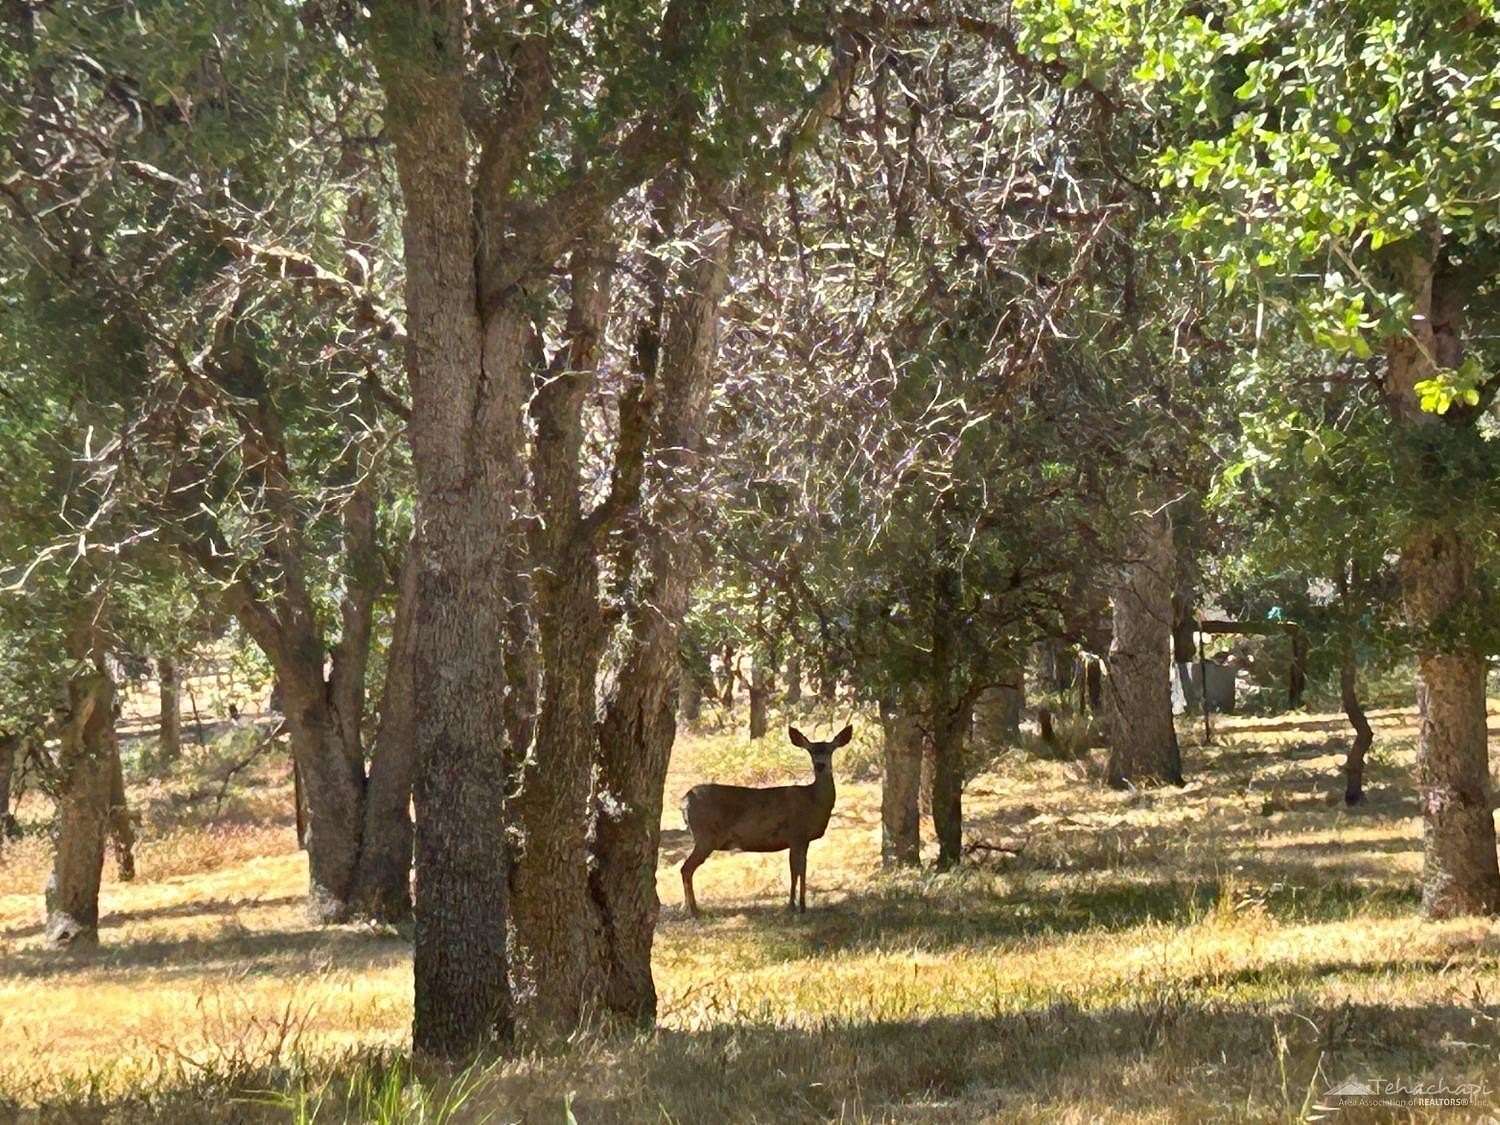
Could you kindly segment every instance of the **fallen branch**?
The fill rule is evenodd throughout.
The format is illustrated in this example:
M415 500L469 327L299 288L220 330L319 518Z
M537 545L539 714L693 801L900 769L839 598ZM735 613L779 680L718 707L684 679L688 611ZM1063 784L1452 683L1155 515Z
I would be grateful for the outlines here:
M988 853L995 853L1018 856L1026 850L1032 838L1028 836L1017 844L992 843L984 841L972 841L965 845L963 850L965 854Z

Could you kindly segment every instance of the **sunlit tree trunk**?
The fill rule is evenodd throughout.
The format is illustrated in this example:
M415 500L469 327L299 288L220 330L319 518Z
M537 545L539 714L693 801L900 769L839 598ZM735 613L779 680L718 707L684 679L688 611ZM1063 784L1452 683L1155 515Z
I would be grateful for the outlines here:
M1500 909L1500 879L1489 784L1484 653L1464 635L1465 626L1478 609L1475 541L1457 526L1458 512L1438 511L1421 517L1406 536L1399 567L1406 618L1416 637L1420 713L1417 778L1424 825L1423 906L1430 918L1492 913ZM1463 441L1477 442L1472 415L1461 406L1442 416L1421 411L1416 385L1462 363L1461 327L1465 294L1432 237L1415 239L1404 251L1403 276L1413 307L1412 320L1388 347L1385 394L1388 407L1414 447L1427 447L1413 457L1415 473L1436 476L1430 485L1436 492L1450 486L1442 479L1444 454Z
M135 879L135 859L134 855L135 835L126 799L119 739L112 725L109 734L110 771L109 834L115 857L118 876L123 883Z
M922 777L923 737L919 713L903 699L882 700L880 712L883 732L882 820L881 853L883 867L914 865L920 863L920 819L919 794Z
M1172 527L1164 513L1143 518L1111 592L1114 636L1108 653L1109 674L1105 687L1105 708L1110 741L1108 780L1115 787L1182 783L1179 749L1173 722L1170 683L1172 632L1172 595L1175 579Z
M748 687L749 709L749 736L753 741L764 738L769 727L768 710L772 686L772 681L766 661L763 657L757 656L752 661L750 678Z
M181 753L181 704L177 662L173 657L164 656L158 659L158 679L160 702L159 740L160 750L163 760L170 762L178 760Z

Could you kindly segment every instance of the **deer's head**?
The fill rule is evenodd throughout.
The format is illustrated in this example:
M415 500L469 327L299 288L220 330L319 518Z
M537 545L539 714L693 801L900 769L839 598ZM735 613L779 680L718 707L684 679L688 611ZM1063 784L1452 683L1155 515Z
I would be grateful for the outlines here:
M852 737L852 724L848 724L830 741L813 741L808 738L794 726L789 726L788 733L790 740L794 745L807 751L811 756L815 776L821 776L830 770L833 751L848 744Z

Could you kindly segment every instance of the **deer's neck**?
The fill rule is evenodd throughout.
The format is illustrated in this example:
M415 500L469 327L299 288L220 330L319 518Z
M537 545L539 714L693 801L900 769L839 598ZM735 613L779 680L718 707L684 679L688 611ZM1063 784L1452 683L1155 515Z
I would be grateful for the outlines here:
M820 774L816 775L811 787L816 807L825 815L830 814L835 802L835 784L831 768Z

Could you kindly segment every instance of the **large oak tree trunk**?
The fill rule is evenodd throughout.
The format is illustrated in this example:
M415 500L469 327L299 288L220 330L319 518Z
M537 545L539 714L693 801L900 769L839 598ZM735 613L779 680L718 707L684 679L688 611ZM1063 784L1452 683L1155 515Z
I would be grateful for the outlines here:
M1463 633L1476 608L1475 547L1470 538L1441 513L1427 516L1410 529L1401 553L1400 572L1406 618L1416 635L1420 718L1417 764L1419 793L1424 821L1423 903L1426 914L1436 918L1500 911L1500 879L1489 784L1484 656ZM1452 487L1444 478L1444 458L1453 444L1475 440L1473 417L1460 406L1442 417L1421 411L1416 384L1462 363L1463 291L1432 240L1417 239L1404 253L1405 283L1413 304L1413 320L1389 346L1385 390L1388 405L1414 451L1415 473L1426 475L1435 494Z
M651 952L659 906L656 890L656 869L665 776L675 731L680 662L679 633L701 563L693 539L700 513L690 501L702 453L704 425L715 368L719 306L727 284L733 235L726 227L704 223L696 233L701 255L683 270L665 314L656 415L641 532L643 572L626 612L624 651L614 689L607 702L600 732L597 788L592 827L593 889L605 943L605 1007L631 1023L649 1024L656 1015L656 993L651 971Z
M923 737L919 713L903 700L887 700L882 702L880 713L883 731L882 823L881 852L883 867L914 865L920 863L920 818L919 795L922 777Z
M419 1053L459 1059L510 1033L507 961L508 859L502 808L509 742L504 702L507 571L520 474L522 397L529 318L524 293L514 288L482 290L465 116L465 7L449 1L426 9L384 2L376 8L376 63L387 98L386 126L394 144L404 206L408 363L413 402L408 432L417 482L417 532L422 552L413 625L416 710L414 1048Z
M1105 709L1110 741L1108 780L1115 787L1182 783L1179 749L1173 722L1170 680L1172 649L1172 595L1175 579L1172 527L1164 513L1145 517L1131 546L1131 557L1123 564L1111 593L1114 633L1108 655L1109 676L1105 688Z
M57 946L98 943L99 895L110 808L111 734L114 687L99 661L90 669L74 678L68 686L69 712L60 739L58 758L60 785L54 831L55 851L54 867L45 892L46 919L44 932L47 942Z
M511 879L512 978L518 1022L533 1036L571 1033L595 1002L602 977L599 924L590 894L588 842L591 782L597 719L596 680L607 631L599 600L598 523L612 507L626 469L617 470L611 501L585 518L581 510L582 407L593 382L610 306L610 251L586 245L573 254L566 371L548 372L532 401L536 429L532 473L538 508L547 514L533 534L542 676L540 705L513 812L522 842ZM628 405L621 410L621 460L632 461L634 414Z

